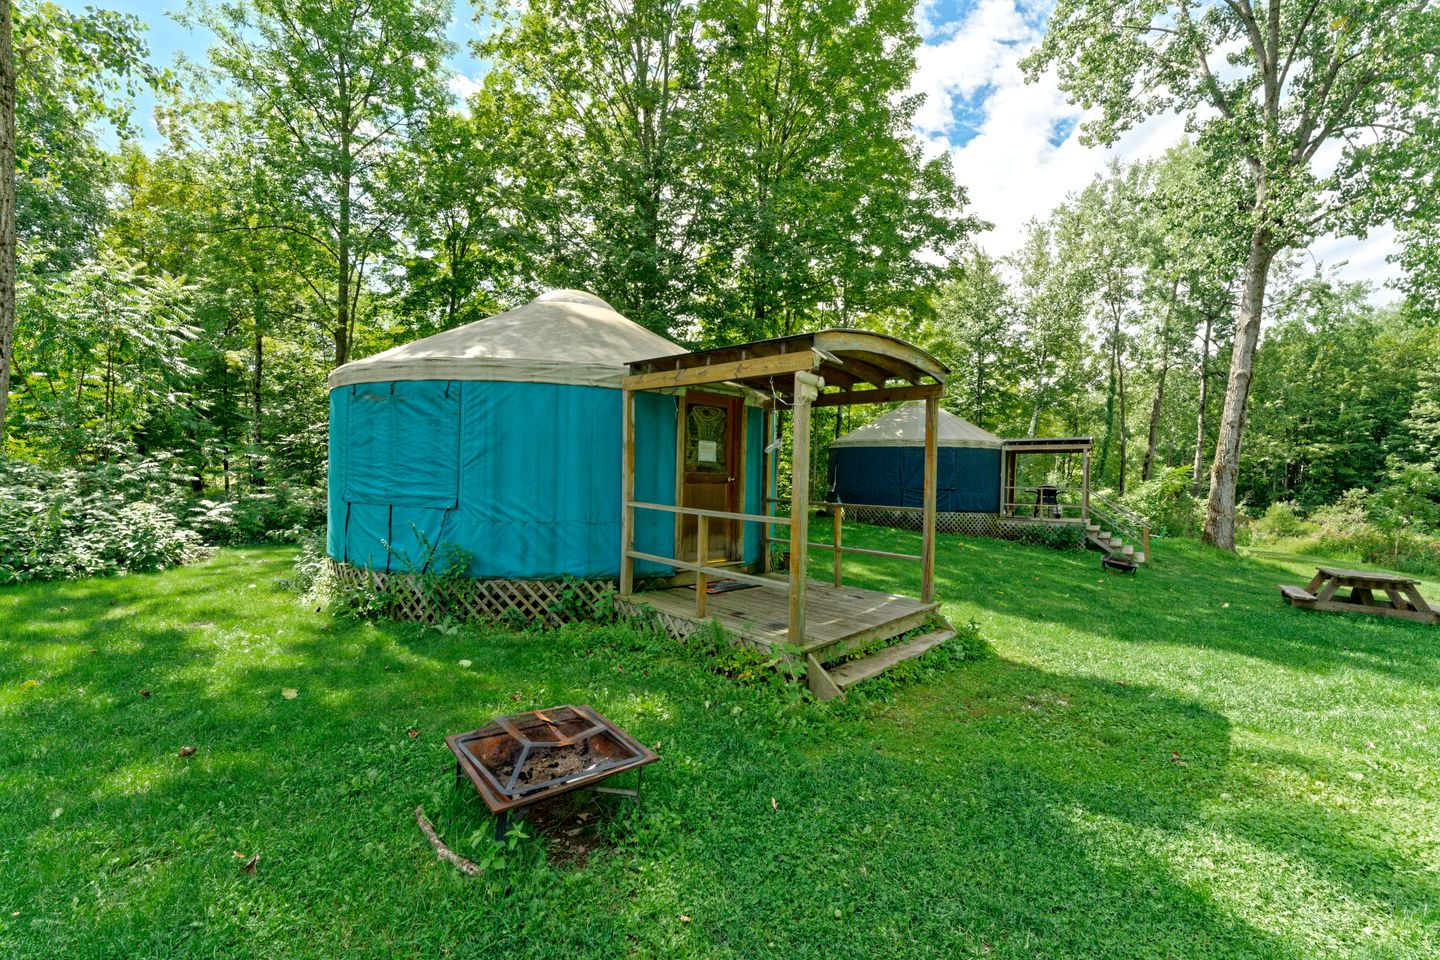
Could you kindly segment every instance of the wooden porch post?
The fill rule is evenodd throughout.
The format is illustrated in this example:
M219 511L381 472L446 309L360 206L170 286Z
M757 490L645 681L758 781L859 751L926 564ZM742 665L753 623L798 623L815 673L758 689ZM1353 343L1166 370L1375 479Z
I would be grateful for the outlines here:
M925 429L923 505L923 551L921 600L928 603L932 601L936 546L935 540L938 460L937 443L939 402L937 397L930 397L925 400Z
M804 371L795 373L792 415L791 513L789 579L789 644L802 648L805 641L808 545L809 480L811 402L817 397L823 380Z
M762 414L762 447L761 468L763 472L762 481L762 507L760 513L766 516L772 516L774 506L771 502L775 494L772 483L773 477L774 453L770 450L773 440L775 417L774 409L767 403ZM772 568L770 539L774 531L770 525L766 524L762 526L762 542L761 573L769 574Z
M1082 521L1088 524L1090 512L1089 508L1090 494L1090 452L1088 448L1082 452Z
M634 511L630 505L634 498L635 439L634 434L634 392L622 388L622 544L620 562L619 595L628 598L633 593L633 561L629 554L633 549Z

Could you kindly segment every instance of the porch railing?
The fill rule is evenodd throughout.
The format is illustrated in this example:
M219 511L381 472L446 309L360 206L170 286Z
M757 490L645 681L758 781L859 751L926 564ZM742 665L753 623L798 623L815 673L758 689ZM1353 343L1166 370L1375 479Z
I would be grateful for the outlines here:
M1017 519L1031 519L1073 522L1082 522L1089 516L1090 507L1082 489L1052 485L1048 487L1016 487L1011 492L1012 499L1001 503L1001 513L1003 517ZM1054 491L1054 501L1047 501L1040 493L1047 489ZM1022 499L1027 493L1031 497Z
M694 562L628 549L625 553L627 560L642 560L661 564L696 574L696 617L701 618L707 617L707 589L711 572L717 566L709 561L709 521L713 519L765 524L765 542L771 541L769 525L790 526L791 518L705 509L627 500L625 505L632 509L658 511L697 518L696 553ZM724 578L766 587L788 589L788 582L726 568Z
M837 587L842 585L842 561L845 554L924 562L924 556L849 546L843 544L843 522L846 509L868 509L923 514L925 508L887 506L819 501L811 504L817 508L829 508L832 518L832 532L831 543L807 541L808 548L832 551L833 583ZM777 498L766 498L769 505L788 505L790 501ZM767 533L766 544L789 544L788 540L770 537Z

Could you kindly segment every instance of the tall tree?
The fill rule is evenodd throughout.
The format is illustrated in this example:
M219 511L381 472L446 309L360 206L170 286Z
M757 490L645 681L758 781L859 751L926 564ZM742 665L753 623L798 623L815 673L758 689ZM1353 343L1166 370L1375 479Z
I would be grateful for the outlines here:
M1085 342L1085 314L1091 293L1086 273L1066 256L1074 245L1057 242L1053 224L1034 220L1027 223L1024 246L1008 259L1016 277L1015 300L1017 322L1015 336L1019 360L1015 368L1028 394L1026 436L1036 436L1049 403L1055 398L1080 391L1085 378L1081 368Z
M694 127L701 80L697 46L699 28L696 4L677 0L537 0L522 6L486 3L477 15L499 24L475 50L498 65L487 76L478 115L490 116L498 134L519 126L532 141L523 166L510 168L522 177L544 171L527 193L530 224L544 250L536 269L551 283L592 287L641 324L665 334L685 307L694 252L691 236L697 207L694 181L688 176L700 146Z
M132 96L142 84L157 88L168 82L168 74L148 66L143 26L135 16L88 8L75 14L50 3L18 5L4 0L0 22L0 451L4 448L12 376L17 308L17 249L28 247L35 261L59 268L72 266L91 252L106 209L107 157L98 144L97 127L107 123L124 135L128 133Z
M717 291L703 317L712 328L724 323L726 336L768 337L793 332L823 312L832 324L849 325L862 313L890 308L927 309L937 264L951 259L976 223L962 215L966 194L954 181L947 156L926 162L913 135L911 119L920 100L906 94L919 41L909 0L846 1L818 4L797 0L711 0L703 5L707 41L705 150L699 174L707 190L702 255L708 290Z
M1058 0L1044 41L1024 63L1031 79L1053 66L1071 98L1100 107L1100 115L1085 124L1083 134L1090 142L1113 143L1121 132L1148 116L1168 110L1186 115L1205 149L1242 167L1252 193L1246 221L1249 235L1224 412L1212 472L1204 539L1227 550L1234 547L1236 481L1268 277L1276 255L1331 230L1360 234L1370 225L1402 215L1425 188L1413 176L1429 162L1431 124L1440 94L1440 21L1428 0L1271 0L1267 3L1242 0ZM1315 159L1328 143L1337 146L1334 168Z
M956 411L984 428L993 429L1012 418L1015 397L1012 373L1017 354L1012 339L1014 305L996 261L977 248L958 264L957 275L943 284L936 295L934 317L922 325L919 339L934 355L952 369L946 400Z
M13 45L13 14L11 0L0 0L0 455L4 451L14 345L14 331L16 320L17 252L16 221L16 74Z
M451 6L441 0L337 0L327 3L294 3L289 0L246 0L237 4L199 0L190 17L218 37L209 57L218 73L250 102L257 125L252 147L291 189L288 196L278 198L268 226L307 241L328 265L329 279L314 292L329 306L324 315L336 367L349 360L368 272L393 240L402 212L385 187L385 171L431 114L444 107L443 60L451 48L444 36Z

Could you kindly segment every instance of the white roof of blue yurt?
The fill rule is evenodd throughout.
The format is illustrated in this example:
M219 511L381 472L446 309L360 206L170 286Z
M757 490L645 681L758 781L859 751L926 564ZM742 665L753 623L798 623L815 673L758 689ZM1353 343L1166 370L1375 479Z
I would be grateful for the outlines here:
M585 291L551 290L522 306L343 365L329 375L330 388L362 383L426 380L480 380L618 387L630 362L681 353L685 349L626 318L601 298Z
M830 448L871 447L906 447L923 445L925 438L925 416L924 401L911 401L875 420L835 440L830 444ZM960 417L941 409L938 418L937 447L1002 448L1002 439Z

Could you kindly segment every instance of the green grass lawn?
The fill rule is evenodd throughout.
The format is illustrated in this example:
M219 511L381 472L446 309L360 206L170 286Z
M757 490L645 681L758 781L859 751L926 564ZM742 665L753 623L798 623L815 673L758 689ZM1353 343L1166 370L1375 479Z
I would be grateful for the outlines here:
M210 564L160 574L0 590L0 957L1043 957L1433 957L1440 953L1440 627L1290 610L1274 585L1306 580L1314 560L1223 556L1175 540L1156 543L1156 564L1134 577L1102 576L1096 555L942 537L937 588L951 619L977 622L990 653L838 706L787 703L772 690L738 685L615 626L514 634L473 626L450 636L410 625L337 622L274 585L291 558L285 549L225 550ZM436 860L411 819L421 802L457 849L478 856L490 825L480 806L453 791L444 734L476 727L494 714L569 701L591 703L659 750L638 817L613 800L584 810L606 843L583 865L550 865L546 839L524 840L499 871L471 880ZM915 564L879 560L849 566L855 584L914 592ZM847 526L851 540L913 549L914 535ZM234 854L261 856L252 876Z

